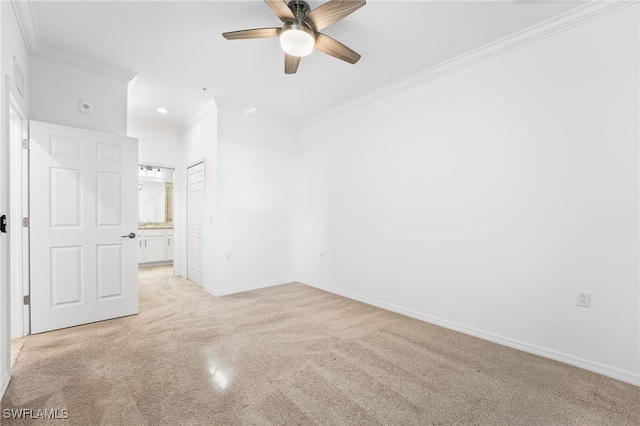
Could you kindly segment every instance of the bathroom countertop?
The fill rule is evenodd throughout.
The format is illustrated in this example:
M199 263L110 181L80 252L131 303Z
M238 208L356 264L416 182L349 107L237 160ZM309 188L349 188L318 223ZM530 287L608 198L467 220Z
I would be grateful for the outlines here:
M138 228L141 230L148 229L172 229L175 227L172 225L149 225L139 224Z

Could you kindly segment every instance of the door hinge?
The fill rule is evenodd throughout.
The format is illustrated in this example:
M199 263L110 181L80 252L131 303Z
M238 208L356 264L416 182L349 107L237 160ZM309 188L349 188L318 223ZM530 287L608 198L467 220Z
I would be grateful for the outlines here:
M30 226L30 222L28 217L24 217L22 220L22 226L24 227L28 227Z
M23 299L23 304L26 305L30 305L30 295L25 295Z
M22 147L23 149L27 149L28 151L29 147L29 140L27 139L22 139Z

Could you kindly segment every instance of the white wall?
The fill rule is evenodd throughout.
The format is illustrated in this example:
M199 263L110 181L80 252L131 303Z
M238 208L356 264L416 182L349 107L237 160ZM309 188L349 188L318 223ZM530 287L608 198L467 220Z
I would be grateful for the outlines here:
M232 293L258 287L280 284L293 281L293 229L295 186L296 130L292 127L262 118L256 114L249 113L226 107L220 107L218 117L218 201L214 257L215 279L210 289L216 295ZM227 261L228 254L232 260Z
M12 6L10 2L1 2L2 14L1 28L2 36L0 41L2 46L1 51L1 55L2 77L8 74L13 82L13 58L15 56L24 75L24 79L28 81L28 76L30 61ZM30 89L29 84L25 84L25 92L24 96L19 94L14 84L7 88L13 94L22 112L26 114L29 112L28 95Z
M180 253L182 259L178 270L174 260L174 270L180 275L187 277L187 226L186 221L187 207L186 184L186 166L205 160L205 213L204 238L205 242L204 251L205 262L204 275L204 288L212 288L214 279L214 252L216 239L214 234L215 228L217 181L217 171L218 119L217 111L214 107L207 115L182 134L182 165L181 172L178 177L181 183L181 190L176 202L178 207L176 214L185 219L176 222L176 234L182 236L176 243L176 253ZM175 183L174 188L179 184Z
M525 350L561 360L631 382L640 383L639 242L638 9L635 5L387 98L300 131L297 198L298 206L296 273L300 281ZM591 309L575 306L578 290L592 292Z
M29 101L30 107L31 119L74 127L104 132L119 135L127 135L127 82L34 57L30 57L29 80L31 88ZM91 101L94 105L94 111L92 115L81 113L78 108L78 103L80 99Z
M9 191L9 135L9 98L12 94L19 109L25 114L29 114L29 106L26 94L29 90L28 81L29 62L27 52L10 2L0 2L0 124L0 214L6 214L10 216L8 201ZM7 273L9 266L8 248L9 246L8 235L0 233L0 272L1 276L0 281L0 398L4 393L10 379L10 366L11 362L10 347L10 326L11 322L10 307L10 284ZM26 91L24 97L19 94L13 80L13 59L15 55L26 79ZM20 187L21 179L15 180L13 175L21 175L12 169L11 185Z
M137 125L129 124L127 128L127 136L138 138L139 144L139 164L154 165L175 168L182 164L182 152L181 135L177 132L175 132Z

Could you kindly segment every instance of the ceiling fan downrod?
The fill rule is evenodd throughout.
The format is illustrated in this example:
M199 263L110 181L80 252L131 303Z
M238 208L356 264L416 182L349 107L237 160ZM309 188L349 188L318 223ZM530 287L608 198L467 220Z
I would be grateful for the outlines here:
M299 0L291 0L288 4L289 8L295 16L298 23L302 23L303 18L309 13L310 9L309 5L305 1Z

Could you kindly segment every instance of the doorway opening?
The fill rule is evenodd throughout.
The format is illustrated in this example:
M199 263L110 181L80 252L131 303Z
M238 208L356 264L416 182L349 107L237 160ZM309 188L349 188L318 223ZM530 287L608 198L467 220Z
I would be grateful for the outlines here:
M139 267L144 267L164 265L172 265L174 257L174 188L175 172L173 168L144 165L138 165L138 223L139 245Z

